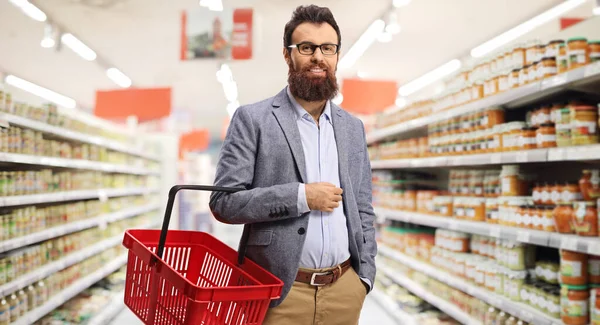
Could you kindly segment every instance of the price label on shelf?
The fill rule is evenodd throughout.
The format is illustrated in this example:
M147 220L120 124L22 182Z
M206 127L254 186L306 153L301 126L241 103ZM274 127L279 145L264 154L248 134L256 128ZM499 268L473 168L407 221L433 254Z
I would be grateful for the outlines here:
M600 240L598 239L593 239L593 241L588 242L587 252L590 254L595 255L600 255Z
M500 238L501 236L501 229L498 227L492 226L490 229L490 237Z
M516 156L516 160L517 162L522 163L528 162L528 153L523 151L519 151L521 152L517 152Z
M525 243L529 243L530 239L530 233L525 231L517 231L517 241Z
M101 230L105 230L107 227L107 225L108 223L106 219L101 219L98 224L98 228Z
M577 250L577 244L578 242L576 238L568 237L563 237L561 240L561 249L573 251Z
M551 148L548 152L548 160L551 161L560 161L565 160L566 156L566 152L564 149Z
M105 190L99 190L98 193L99 200L104 203L108 201L108 196Z
M500 164L502 161L501 157L502 158L500 154L492 154L491 157L491 163L494 164Z
M599 62L595 62L586 66L584 73L584 77L589 77L595 75L600 74L600 60Z

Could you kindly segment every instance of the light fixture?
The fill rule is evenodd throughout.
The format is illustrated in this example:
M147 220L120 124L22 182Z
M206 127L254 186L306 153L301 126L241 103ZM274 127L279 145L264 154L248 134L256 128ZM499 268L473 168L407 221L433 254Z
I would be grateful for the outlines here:
M227 112L230 118L232 118L233 115L237 109L240 105L240 104L237 100L233 102L229 102L227 106L226 107Z
M515 27L478 46L471 50L471 56L477 58L482 57L500 47L514 40L538 27L586 2L588 0L567 0L556 6Z
M338 93L332 100L333 103L339 106L343 101L344 97L343 96L339 91Z
M402 108L406 106L407 105L407 101L406 98L402 97L399 97L395 100L395 104L398 108Z
M382 43L388 43L392 41L392 34L386 31L384 31L378 35L377 40Z
M223 11L223 5L221 0L200 0L199 3L200 6L205 7L212 11Z
M86 60L91 61L95 60L97 56L95 52L73 35L69 33L64 33L61 38L62 43L64 44L81 57Z
M401 7L406 6L409 4L410 4L411 0L393 0L393 6L397 8Z
M109 78L118 85L123 88L129 88L132 84L132 80L128 77L122 72L116 68L112 67L114 68L111 68L107 69L106 73Z
M595 7L593 9L593 14L597 16L600 16L600 0L595 0Z
M47 21L47 17L45 13L40 9L34 5L32 4L27 0L9 0L12 4L21 9L26 15L35 20L41 22Z
M387 23L385 29L385 31L393 35L400 33L401 29L400 25L398 23L397 14L393 11L391 11L388 15L387 19Z
M8 75L5 79L6 83L23 90L40 97L64 107L72 109L76 107L76 103L74 99L65 96L30 82L12 75Z
M352 67L356 62L364 53L367 49L377 38L381 33L385 27L385 23L382 19L378 19L374 21L360 37L352 46L349 50L340 60L338 66L341 69L346 69Z
M51 24L47 24L44 29L44 36L40 44L42 48L51 48L55 46L56 44L56 34L55 29Z
M447 76L460 69L461 65L461 61L457 59L454 59L414 80L404 85L399 88L399 94L404 97L412 94L416 92L438 80Z
M368 76L367 73L363 72L365 71L358 70L356 74L357 77L363 79L361 78L366 78Z

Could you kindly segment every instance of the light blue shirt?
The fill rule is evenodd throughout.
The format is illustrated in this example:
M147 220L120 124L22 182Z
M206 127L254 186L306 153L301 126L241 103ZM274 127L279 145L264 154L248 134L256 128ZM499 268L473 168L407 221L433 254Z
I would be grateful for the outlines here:
M298 209L301 214L310 212L306 239L300 261L299 267L317 269L332 267L344 262L350 257L348 233L345 216L341 202L339 207L332 212L310 211L307 203L305 188L305 184L300 184L298 194ZM306 166L306 183L328 182L340 188L337 146L331 116L331 105L328 100L323 113L319 119L318 127L313 118L292 96L288 87L288 96L297 114L297 123L302 143Z

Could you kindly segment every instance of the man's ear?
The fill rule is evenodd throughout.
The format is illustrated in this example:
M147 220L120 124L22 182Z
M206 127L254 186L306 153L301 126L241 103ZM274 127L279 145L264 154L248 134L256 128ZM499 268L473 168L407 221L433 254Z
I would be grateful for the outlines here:
M284 59L288 65L288 66L291 65L292 61L291 59L290 52L287 48L284 47L283 49L283 53Z

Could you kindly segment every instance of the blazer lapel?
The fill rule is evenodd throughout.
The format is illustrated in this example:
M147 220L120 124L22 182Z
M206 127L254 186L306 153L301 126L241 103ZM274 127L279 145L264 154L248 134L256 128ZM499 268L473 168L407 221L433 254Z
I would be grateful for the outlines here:
M332 121L338 154L338 164L339 168L340 180L342 186L349 186L349 183L346 178L348 175L348 146L346 133L347 129L346 122L342 114L341 108L331 102L332 117Z
M274 97L273 104L274 109L273 112L285 136L299 171L301 178L302 183L306 183L306 168L304 152L303 151L301 139L296 120L297 117L288 98L286 88Z

